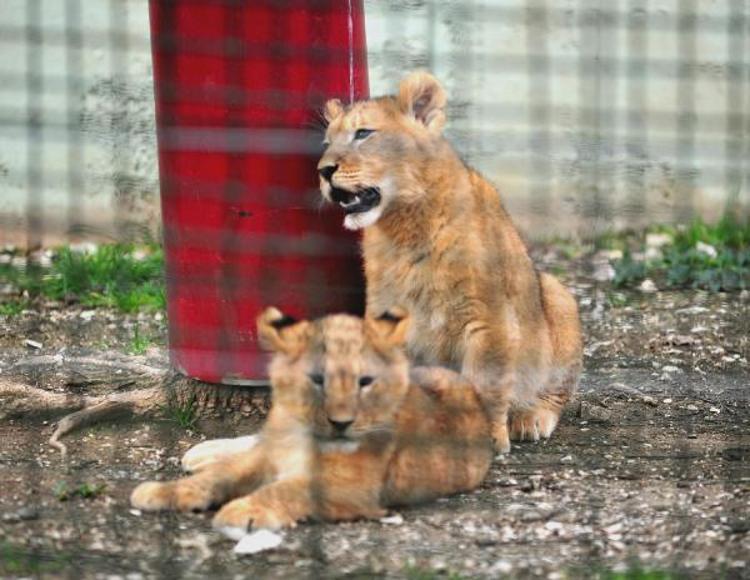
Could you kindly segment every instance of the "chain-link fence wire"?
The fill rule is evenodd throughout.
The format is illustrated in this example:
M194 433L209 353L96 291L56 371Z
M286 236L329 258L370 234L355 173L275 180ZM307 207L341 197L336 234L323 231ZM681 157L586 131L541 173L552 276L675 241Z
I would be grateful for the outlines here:
M529 237L591 235L614 228L636 227L655 222L683 222L697 214L714 217L731 202L747 203L750 174L750 22L746 1L732 0L705 5L694 0L647 0L538 2L366 2L370 94L392 93L399 78L413 68L429 68L445 85L449 94L448 135L464 158L498 184L508 209ZM32 247L89 238L123 240L157 238L160 226L151 49L147 0L43 2L39 0L7 0L1 11L0 38L4 56L0 65L0 242ZM251 140L228 125L180 137L184 147L193 147L190 138L229 154L267 148L277 155L320 152L319 131L301 139L285 131L254 133ZM208 87L220 102L275 102L278 109L294 106L294 96L252 87L229 64L224 85ZM243 53L242 32L228 15L227 30L234 30L226 41L196 39L190 50L236 55ZM241 176L226 173L226 202L241 194ZM310 194L303 204L316 207L315 176L310 175ZM243 287L223 285L220 292L241 297ZM219 235L224 249L237 242L227 230ZM289 195L281 190L276 198L282 210ZM225 271L221 279L236 281L241 274ZM281 241L273 251L280 257L289 248ZM217 341L231 342L224 330ZM233 325L224 315L225 329Z

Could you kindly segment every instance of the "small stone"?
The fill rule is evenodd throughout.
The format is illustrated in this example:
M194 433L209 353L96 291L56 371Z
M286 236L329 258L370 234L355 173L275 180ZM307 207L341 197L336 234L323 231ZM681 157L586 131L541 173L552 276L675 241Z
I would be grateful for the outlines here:
M26 521L38 519L40 514L37 508L29 506L20 509L16 512L21 520Z
M43 346L41 342L35 341L30 339L26 339L24 342L25 346L38 350L42 348Z
M644 293L654 293L658 291L656 284L650 279L646 277L639 286L639 290Z
M503 574L509 574L513 570L513 566L509 561L505 560L498 560L490 569L490 573Z
M663 255L662 251L658 248L652 247L648 247L644 253L646 260L650 260L652 261L661 259Z
M380 518L380 523L388 525L402 525L404 522L403 516L400 514L396 514Z
M579 413L579 418L596 423L607 423L611 421L612 413L604 407L590 403L587 401L581 401Z
M709 244L703 243L705 242L698 241L695 246L696 251L704 254L712 258L717 258L718 253L715 247Z
M616 273L614 267L609 263L602 263L597 265L595 270L593 274L593 278L597 281L602 282L606 282L610 281L614 279Z
M750 520L737 520L729 523L730 530L732 534L744 534L750 532Z
M95 253L98 248L98 245L92 242L82 242L78 243L73 243L69 245L70 252L81 254L91 254Z
M496 481L496 485L499 487L513 487L517 485L518 485L518 481L516 479L512 478L503 478L505 479L500 479Z
M651 233L647 234L644 242L648 248L660 248L666 245L669 245L673 243L673 239L671 235L664 233Z
M2 521L8 523L13 523L25 521L35 520L39 518L39 511L34 507L26 506L28 507L23 507L14 512L3 514Z
M715 407L710 407L709 410L712 413L717 414L721 412L721 411L719 408Z

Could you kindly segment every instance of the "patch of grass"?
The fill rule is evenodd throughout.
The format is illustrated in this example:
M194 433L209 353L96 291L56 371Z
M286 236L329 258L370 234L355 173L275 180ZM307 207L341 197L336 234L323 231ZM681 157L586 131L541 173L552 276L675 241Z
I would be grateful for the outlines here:
M631 253L626 250L622 259L613 261L613 266L615 270L615 275L613 279L613 285L617 288L622 288L636 286L648 276L649 268L644 260L638 260L634 259Z
M84 499L92 499L97 497L103 493L106 488L106 484L102 483L83 483L75 487L70 487L66 482L58 482L53 489L53 493L59 501L66 501L76 497Z
M48 554L39 552L39 550L30 550L25 547L16 545L8 541L1 541L0 546L0 574L15 576L30 576L37 577L41 575L58 573L72 562L72 555L64 553Z
M582 567L578 566L568 569L565 578L577 578L581 577L592 578L598 580L675 580L682 577L679 573L667 571L662 569L656 569L644 567L642 563L636 559L630 559L626 570L618 571L612 570L598 564L593 564L592 566Z
M594 250L625 250L627 246L627 239L633 232L625 232L605 231L597 236L593 241Z
M743 220L728 212L718 223L711 225L697 219L687 227L681 228L660 227L658 231L670 237L671 241L663 246L655 258L636 258L645 251L645 236L639 238L637 248L626 247L622 259L614 261L615 275L613 282L615 287L635 287L646 278L653 278L659 288L682 288L703 289L713 292L742 290L750 287L750 219Z
M672 580L678 577L668 572L657 570L646 570L637 566L622 572L618 572L608 571L599 576L600 580Z
M166 408L167 416L181 427L187 430L195 431L197 422L197 400L194 394L190 398L182 402L172 401Z
M411 565L404 568L404 574L408 580L463 580L467 577L452 571L432 570L433 569Z
M79 252L66 247L57 249L48 268L36 266L25 268L4 264L0 268L0 279L9 283L21 293L26 292L31 297L41 296L55 300L75 301L91 307L103 306L116 308L124 312L133 312L141 309L150 310L163 310L166 305L163 277L163 251L156 245L139 247L129 244L110 244L99 246L92 252Z

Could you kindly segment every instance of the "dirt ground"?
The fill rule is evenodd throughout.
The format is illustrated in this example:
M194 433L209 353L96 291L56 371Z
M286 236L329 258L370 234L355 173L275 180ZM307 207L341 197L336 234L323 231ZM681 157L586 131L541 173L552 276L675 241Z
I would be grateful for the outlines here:
M142 515L128 506L127 497L138 481L176 477L180 455L203 438L248 433L259 427L258 418L203 419L190 431L171 418L121 421L89 427L66 438L70 454L65 458L47 445L54 417L0 418L0 577L152 578L207 578L466 577L617 578L617 571L642 571L633 578L668 577L646 574L657 570L678 577L750 579L750 298L747 294L711 295L695 292L614 292L607 283L596 282L599 256L567 261L553 251L541 249L536 256L543 269L561 272L578 296L586 329L586 358L580 393L550 441L515 445L510 455L496 460L483 486L474 492L396 513L401 516L382 521L341 524L306 524L286 534L280 548L252 556L235 556L232 542L210 529L210 514ZM0 375L59 392L105 392L133 387L133 381L102 372L83 381L64 366L65 357L84 354L107 360L133 349L134 329L154 343L146 352L131 359L165 367L165 322L155 315L125 316L111 312L48 304L14 317L0 318ZM46 366L33 363L41 355L53 355Z

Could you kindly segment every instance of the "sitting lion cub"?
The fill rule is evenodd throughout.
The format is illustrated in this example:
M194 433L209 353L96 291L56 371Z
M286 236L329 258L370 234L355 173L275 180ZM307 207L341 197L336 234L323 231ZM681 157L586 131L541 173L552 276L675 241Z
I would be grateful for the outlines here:
M418 502L478 487L488 470L492 456L490 429L473 386L446 369L416 369L411 372L403 348L409 320L399 313L364 320L346 315L329 316L315 321L296 321L269 307L258 319L258 334L263 344L275 352L270 364L273 404L267 420L256 440L240 453L219 455L214 461L204 462L196 474L172 482L140 484L131 495L132 506L145 510L201 510L224 504L214 518L214 526L230 533L252 526L258 528L281 528L311 517L335 521L385 515L384 507Z
M476 386L493 424L492 433L498 452L510 451L510 440L549 438L557 423L563 408L575 390L582 366L582 340L577 304L570 292L553 276L538 272L496 189L480 173L466 165L441 132L446 121L446 94L437 80L425 72L416 72L403 79L396 95L355 102L347 106L335 99L328 102L323 113L329 124L325 136L326 149L318 165L322 196L343 207L345 228L363 230L362 246L367 286L367 313L381 313L396 304L407 308L413 319L405 345L411 360L427 366L444 366L460 372Z

